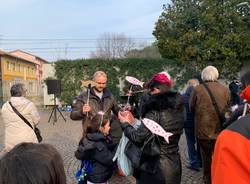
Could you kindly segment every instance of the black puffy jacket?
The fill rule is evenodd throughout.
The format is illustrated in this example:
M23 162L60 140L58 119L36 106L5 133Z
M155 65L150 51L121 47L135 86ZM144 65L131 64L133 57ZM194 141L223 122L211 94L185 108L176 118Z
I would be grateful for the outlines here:
M112 159L113 159L115 152L115 147L111 142L107 141L107 140L103 134L99 133L93 133L91 134L87 134L86 138L83 138L80 142L77 150L75 153L76 158L80 160L88 160L91 162L92 166L92 172L87 174L87 180L94 183L100 183L108 181L111 177L113 173L113 169L114 163Z
M119 108L111 92L106 88L104 89L102 98L100 99L95 93L92 87L90 91L89 102L90 107L91 105L91 110L88 114L88 116L87 115L86 113L83 113L82 109L83 105L87 103L88 96L87 92L84 92L79 95L74 101L72 105L72 110L70 114L70 118L73 120L82 120L83 125L87 117L92 117L93 117L100 111L102 111L109 116L111 115L111 111L115 114L117 115L119 110Z
M140 162L140 168L135 170L135 176L139 184L157 183L158 184L177 184L181 182L181 165L178 142L183 131L184 117L184 109L183 102L182 98L180 94L175 92L169 92L165 93L152 95L142 108L142 117L147 118L159 123L165 131L173 133L169 140L170 140L169 145L162 137L158 136L160 140L160 156L151 156L143 151ZM139 147L143 145L144 141L151 137L151 132L147 129L143 123L141 125L136 131L133 127L126 123L122 124L124 131L125 135L135 144Z

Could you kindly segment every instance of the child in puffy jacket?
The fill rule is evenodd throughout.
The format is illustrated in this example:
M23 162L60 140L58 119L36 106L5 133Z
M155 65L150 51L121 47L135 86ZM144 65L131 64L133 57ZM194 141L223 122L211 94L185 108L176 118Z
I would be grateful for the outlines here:
M84 134L83 138L80 140L78 148L75 154L76 158L82 161L83 167L85 171L82 177L84 178L82 183L93 184L107 184L113 173L113 168L114 164L113 159L115 152L115 147L113 143L109 134L110 126L110 122L108 118L101 113L99 113L86 123ZM78 178L79 183L81 183L79 180Z

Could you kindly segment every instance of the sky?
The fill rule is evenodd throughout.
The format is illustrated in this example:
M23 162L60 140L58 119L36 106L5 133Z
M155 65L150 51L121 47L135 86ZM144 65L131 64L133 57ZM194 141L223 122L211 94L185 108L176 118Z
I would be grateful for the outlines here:
M0 0L0 15L1 19L0 34L0 50L9 51L20 49L31 53L50 61L54 61L60 59L65 59L88 58L91 52L96 50L97 39L104 33L112 33L123 34L135 40L137 45L143 45L152 43L155 40L152 34L156 22L161 14L163 5L169 3L171 0Z

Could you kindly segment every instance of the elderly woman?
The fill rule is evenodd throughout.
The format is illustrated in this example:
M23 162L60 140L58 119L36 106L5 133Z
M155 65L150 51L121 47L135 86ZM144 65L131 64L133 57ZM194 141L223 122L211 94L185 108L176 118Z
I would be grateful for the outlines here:
M142 122L138 129L134 129L132 125L134 123L138 124L138 120L134 118L131 113L121 112L119 114L119 118L122 123L124 133L128 139L140 148L142 152L140 159L139 167L135 168L134 175L138 184L150 184L154 183L159 184L177 184L181 182L181 165L178 142L183 131L184 117L184 107L181 95L178 93L171 90L172 85L173 83L170 76L165 72L155 74L148 85L151 94L145 103L142 108L142 118L147 118L152 120L159 124L166 132L170 132L174 134L169 139L169 143L162 137L152 133ZM152 146L148 148L147 144L153 135L155 138L155 144L149 144ZM158 147L159 150L155 149Z
M16 145L23 142L30 142L37 143L38 141L33 129L26 124L13 110L9 102L10 102L24 118L26 118L33 127L33 128L39 123L40 117L36 108L34 104L29 100L24 97L26 93L27 89L26 91L24 84L19 83L12 86L10 91L11 95L11 96L10 100L5 103L2 108L2 115L4 122L4 144L5 148L4 149L5 151L9 151Z
M209 89L214 98L220 112L225 112L229 110L230 106L230 93L228 89L217 81L219 76L218 70L213 66L208 66L202 70L201 76L203 83L194 88L189 100L190 111L195 114L195 132L200 148L203 166L204 166L203 174L204 184L211 184L211 164L214 147L216 139L218 135L222 129L222 122L221 122L218 114L210 96L205 86L206 85Z

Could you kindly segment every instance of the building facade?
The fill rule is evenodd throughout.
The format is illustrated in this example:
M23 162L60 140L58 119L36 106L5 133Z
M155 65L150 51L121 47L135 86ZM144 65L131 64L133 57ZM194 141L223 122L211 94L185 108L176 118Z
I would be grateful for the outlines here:
M42 90L41 79L40 72L42 76L42 70L40 69L40 65L42 65L43 61L37 62L32 62L31 60L21 56L15 53L13 54L9 52L0 51L0 63L1 75L0 80L1 78L0 87L1 90L0 95L0 105L10 97L10 88L13 84L18 83L24 83L28 91L27 96L33 98L31 97L35 97L42 96Z
M35 69L36 73L35 74L38 81L40 82L42 81L43 71L43 66L44 64L48 64L48 61L45 60L40 57L34 55L21 50L17 50L9 52L11 54L17 57L22 58L30 62L35 64L36 66L36 71Z

